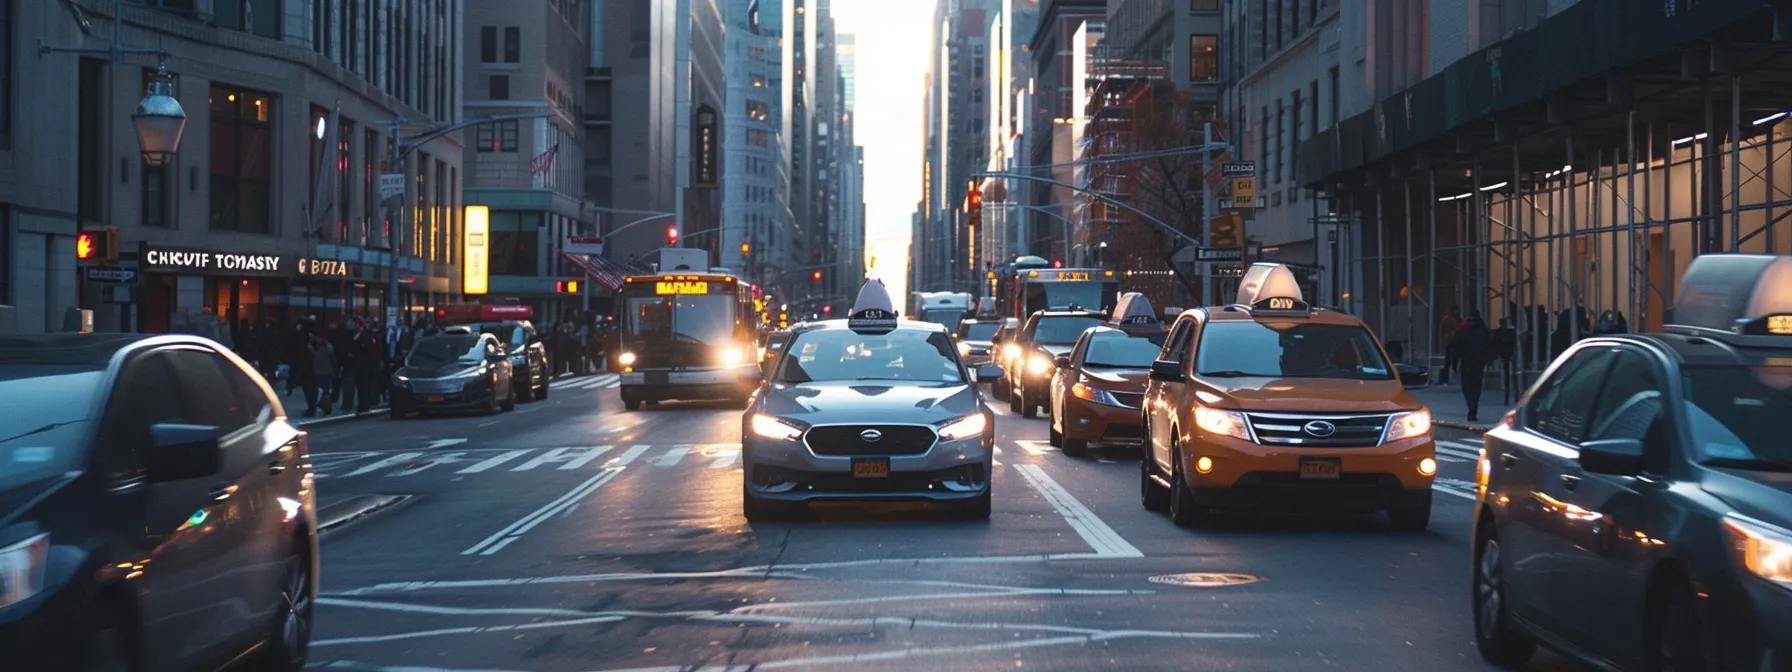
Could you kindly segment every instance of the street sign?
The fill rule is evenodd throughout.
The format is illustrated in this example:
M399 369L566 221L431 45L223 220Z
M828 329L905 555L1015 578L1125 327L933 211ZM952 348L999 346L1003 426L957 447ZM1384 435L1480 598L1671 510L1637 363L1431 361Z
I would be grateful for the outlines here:
M402 173L384 173L379 176L378 192L381 200L396 198L404 194L405 188L406 175Z
M138 271L133 269L109 266L92 266L84 268L85 279L90 282L113 284L128 284L136 282L138 275Z
M1225 162L1221 164L1221 176L1225 178L1255 177L1256 173L1256 166L1254 162Z
M1202 248L1197 250L1196 255L1196 261L1242 261L1242 250L1238 248Z
M1255 177L1237 177L1232 179L1232 188L1231 192L1234 206L1241 209L1250 207L1254 204L1256 196L1255 191Z
M1219 209L1235 209L1233 198L1220 198L1216 200L1216 204ZM1266 198L1262 196L1257 196L1254 200L1254 204L1241 206L1235 206L1243 208L1264 208L1266 203Z
M575 254L602 255L604 251L604 238L597 236L567 236L563 246L563 251Z

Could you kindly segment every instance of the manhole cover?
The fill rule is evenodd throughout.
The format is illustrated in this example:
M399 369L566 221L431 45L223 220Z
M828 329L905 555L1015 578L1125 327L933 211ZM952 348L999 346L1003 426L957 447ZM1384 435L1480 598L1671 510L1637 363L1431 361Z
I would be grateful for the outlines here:
M1263 581L1261 577L1246 574L1226 573L1187 573L1180 574L1153 576L1149 578L1150 583L1189 587L1221 587L1248 584Z

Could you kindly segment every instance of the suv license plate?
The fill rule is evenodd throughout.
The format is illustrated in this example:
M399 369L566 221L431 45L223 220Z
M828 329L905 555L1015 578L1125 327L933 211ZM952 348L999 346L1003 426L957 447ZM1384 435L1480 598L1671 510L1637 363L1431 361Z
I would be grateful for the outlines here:
M429 402L435 402L437 403L445 401L445 397L441 395L431 395L425 398Z
M888 478L890 470L890 462L886 457L876 459L856 459L852 461L852 471L854 478L866 479L879 478Z
M1325 480L1332 481L1339 480L1341 476L1341 459L1326 457L1302 457L1299 464L1299 475L1302 480Z

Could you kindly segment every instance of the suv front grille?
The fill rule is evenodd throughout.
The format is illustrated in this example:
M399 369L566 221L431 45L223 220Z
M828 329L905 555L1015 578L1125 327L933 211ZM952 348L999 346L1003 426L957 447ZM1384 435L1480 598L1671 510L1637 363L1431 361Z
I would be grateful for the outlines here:
M1267 445L1327 447L1372 447L1380 444L1391 414L1350 414L1256 413L1246 412L1246 416L1259 443ZM1331 432L1324 431L1329 425Z
M931 427L920 425L899 425L879 424L875 425L830 425L813 427L805 433L804 440L811 451L818 455L839 456L899 455L917 455L926 453L936 442L936 433ZM861 437L866 430L875 430L882 435L877 441L868 441Z

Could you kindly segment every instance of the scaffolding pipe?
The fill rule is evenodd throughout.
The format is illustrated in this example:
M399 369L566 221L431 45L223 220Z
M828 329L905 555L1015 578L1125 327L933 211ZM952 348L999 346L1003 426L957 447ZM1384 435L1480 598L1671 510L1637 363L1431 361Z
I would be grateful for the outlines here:
M1637 314L1636 274L1637 242L1635 233L1636 217L1636 194L1635 175L1637 164L1635 134L1635 113L1632 109L1626 113L1626 172L1628 207L1626 209L1626 244L1629 254L1626 260L1627 271L1627 301L1625 305L1629 310L1624 314L1634 318Z
M1741 77L1734 74L1731 78L1732 89L1731 104L1731 121L1729 138L1731 163L1729 172L1731 180L1731 202L1732 208L1729 247L1730 252L1740 252L1739 244L1741 221L1741 209L1734 207L1741 203L1740 179L1741 103Z
M1437 331L1438 321L1436 310L1438 293L1436 289L1437 239L1438 230L1437 221L1437 212L1436 175L1435 171L1427 171L1428 181L1427 209L1428 213L1427 238L1430 249L1427 259L1427 341L1427 354L1426 363L1427 371L1436 357L1439 344Z
M1535 330L1534 313L1524 303L1522 279L1517 277L1523 268L1516 268L1518 255L1523 253L1522 240L1517 241L1517 245L1513 244L1516 231L1509 229L1506 234L1506 290L1505 297L1514 314L1513 325L1518 337L1514 354L1516 377L1509 375L1504 388L1505 403L1510 404L1515 401L1513 392L1530 364L1528 343L1534 342L1534 334L1528 333ZM1510 194L1507 200L1507 213L1506 221L1509 227L1516 225L1520 215L1519 200L1521 187L1521 157L1518 143L1515 139L1511 144Z
M1377 258L1385 258L1386 254L1385 244L1386 234L1385 210L1384 205L1383 190L1377 189L1375 194L1376 202L1376 227L1375 231ZM1375 265L1377 272L1376 276L1377 292L1383 298L1387 297L1386 262L1378 260ZM1387 336L1386 304L1378 305L1376 337L1386 340Z
M1765 214L1763 218L1765 233L1764 250L1769 253L1775 252L1774 237L1773 196L1779 190L1774 177L1773 167L1776 162L1773 146L1777 128L1780 122L1776 121L1770 124L1765 133L1764 150L1764 169L1766 188L1764 192L1766 201L1764 210Z
M1569 292L1574 303L1578 304L1585 290L1581 285L1584 279L1578 267L1578 238L1580 234L1577 208L1575 206L1575 197L1578 192L1576 181L1580 172L1574 166L1579 162L1575 160L1574 137L1571 129L1565 136L1565 154L1567 161L1565 175L1565 189L1562 200L1567 213L1565 222L1570 238L1568 253L1571 257L1568 265L1574 269L1569 280Z
M1411 180L1403 175L1402 179L1403 197L1403 215L1405 220L1406 232L1404 247L1406 252L1406 272L1403 279L1402 292L1406 301L1404 320L1406 324L1406 341L1403 354L1407 363L1411 364L1416 345L1414 341L1413 320L1414 315L1413 306L1414 282L1413 237L1414 233L1412 218Z

